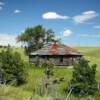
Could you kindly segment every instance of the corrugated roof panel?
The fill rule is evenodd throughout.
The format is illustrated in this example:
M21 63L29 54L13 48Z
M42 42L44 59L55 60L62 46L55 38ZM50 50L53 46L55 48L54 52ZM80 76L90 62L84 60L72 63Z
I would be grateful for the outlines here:
M43 48L31 53L30 55L36 55L34 54L43 55L81 55L77 50L68 46L57 44L59 43L53 43L55 44L48 45L44 47Z

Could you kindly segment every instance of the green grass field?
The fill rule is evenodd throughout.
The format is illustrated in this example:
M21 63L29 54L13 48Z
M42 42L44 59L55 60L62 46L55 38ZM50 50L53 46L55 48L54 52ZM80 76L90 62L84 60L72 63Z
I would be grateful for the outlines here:
M27 82L24 84L18 87L7 86L1 85L0 88L0 100L28 100L28 97L33 96L33 99L31 100L52 100L52 98L48 97L48 98L44 96L44 97L38 95L32 92L39 87L41 83L44 78L44 69L42 68L38 68L30 66L28 66L27 69L28 74L27 77ZM98 65L97 70L96 77L97 81L100 81L100 47L74 47L77 49L83 54L85 58L89 60L91 64L95 64L94 63ZM72 72L73 68L56 68L54 69L54 73L55 73L53 77L54 79L58 79L62 77L64 77L65 81L56 87L59 87L58 90L62 95L64 95L64 91L63 90L67 85L68 81L70 80L72 76ZM28 59L28 57L24 55L24 50L20 48L16 48L16 50L14 47L14 51L16 51L20 52L20 55L21 53L23 59L27 61ZM95 96L95 100L100 100L100 94L96 94ZM84 99L82 100L86 100L88 99Z

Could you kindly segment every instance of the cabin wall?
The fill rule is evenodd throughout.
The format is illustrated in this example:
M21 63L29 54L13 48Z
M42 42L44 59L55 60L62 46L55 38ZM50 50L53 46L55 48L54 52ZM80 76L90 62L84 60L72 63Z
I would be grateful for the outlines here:
M80 56L29 56L29 62L31 63L35 63L33 64L37 63L41 64L44 60L45 62L45 59L49 60L55 64L53 65L62 66L66 66L73 65L75 62L76 61L80 59Z

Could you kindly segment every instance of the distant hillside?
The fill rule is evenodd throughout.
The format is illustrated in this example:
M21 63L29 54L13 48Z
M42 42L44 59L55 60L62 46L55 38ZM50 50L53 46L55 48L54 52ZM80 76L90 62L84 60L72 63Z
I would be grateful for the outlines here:
M100 47L74 47L77 49L86 56L96 57L100 57Z

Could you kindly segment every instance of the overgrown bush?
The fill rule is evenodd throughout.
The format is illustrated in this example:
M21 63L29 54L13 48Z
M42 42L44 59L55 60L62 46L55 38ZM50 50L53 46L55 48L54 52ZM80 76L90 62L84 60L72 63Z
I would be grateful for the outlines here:
M0 83L3 84L4 84L19 85L25 82L25 75L26 77L25 68L25 63L21 58L20 54L17 52L12 52L12 49L8 47L6 51L2 51L0 54Z
M41 67L48 68L54 68L54 64L52 62L48 60L44 60L40 63L42 63Z
M76 95L77 96L81 96L79 97L83 96L88 95L93 95L96 91L96 87L97 83L95 78L96 72L96 64L92 65L90 65L88 61L83 58L79 61L79 62L74 65L74 67L73 76L71 80L68 88L66 88L70 91L72 88L72 93Z
M65 78L61 78L63 77L57 79L56 77L56 79L54 78L55 74L54 72L55 68L54 70L54 65L50 60L46 60L42 62L42 66L44 69L44 78L43 79L36 90L36 93L41 96L51 97L52 99L53 100L65 100L63 98L65 97L61 96L59 89L58 89L60 84L63 83L64 79Z

